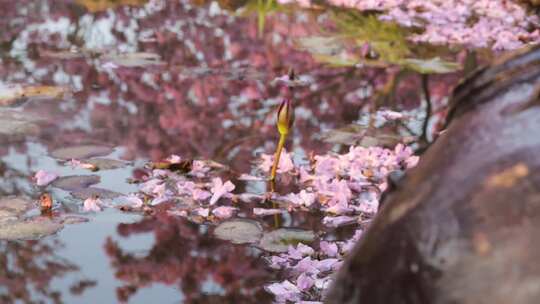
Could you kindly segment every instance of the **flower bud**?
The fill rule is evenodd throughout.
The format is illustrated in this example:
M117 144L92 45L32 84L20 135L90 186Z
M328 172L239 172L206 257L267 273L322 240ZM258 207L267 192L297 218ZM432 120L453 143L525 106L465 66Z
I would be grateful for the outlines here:
M278 130L281 135L285 135L288 134L294 122L294 110L292 107L292 102L288 99L284 99L280 105L277 114L277 124Z

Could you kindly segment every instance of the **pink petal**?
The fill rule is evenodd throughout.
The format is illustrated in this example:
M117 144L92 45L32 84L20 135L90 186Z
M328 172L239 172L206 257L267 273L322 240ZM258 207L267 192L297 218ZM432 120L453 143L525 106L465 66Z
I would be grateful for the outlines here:
M43 171L45 170L38 170L34 176L35 181L38 186L45 186L49 184L53 181L58 178L58 175L54 173Z
M337 227L357 222L357 217L344 216L330 217L332 216L327 216L323 218L323 224L330 227Z
M308 290L314 285L315 281L312 277L304 273L302 273L297 279L297 284L298 288L302 291Z
M192 191L192 195L193 199L201 201L206 199L210 197L211 195L211 193L207 191L200 189L195 189Z
M321 241L320 244L320 248L323 253L330 257L336 257L338 254L338 248L336 243L333 243L325 241Z
M213 185L211 189L212 194L213 194L211 199L210 200L210 205L212 205L216 203L221 197L227 194L235 189L235 185L232 182L228 181L224 183L222 182L221 178L217 177L219 178L214 178L212 181Z
M257 208L253 208L253 213L257 216L266 216L271 215L280 214L285 211L279 209L275 209Z
M209 215L209 208L197 208L193 210L193 212L196 216L197 215L204 217L208 217Z
M233 214L236 209L237 211L237 208L225 206L222 206L215 208L212 212L215 216L221 219L223 219L230 218Z
M102 210L100 206L102 204L103 204L101 200L98 198L87 198L83 203L83 210L89 212L98 212Z
M284 148L281 154L279 162L277 172L282 174L293 170L295 167L290 152L289 154ZM274 155L261 154L262 161L259 165L259 167L262 171L269 172L273 164Z
M166 159L166 160L171 163L173 164L180 163L182 159L180 156L176 155L172 155L170 156Z
M128 195L130 196L125 196L125 200L129 205L130 207L135 208L140 208L142 207L144 203L142 199L135 195Z

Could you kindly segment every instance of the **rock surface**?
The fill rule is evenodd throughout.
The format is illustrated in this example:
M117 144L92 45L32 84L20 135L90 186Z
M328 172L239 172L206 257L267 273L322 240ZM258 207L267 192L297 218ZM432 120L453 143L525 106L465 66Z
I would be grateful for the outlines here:
M367 303L371 304L428 303L537 303L540 297L540 244L536 242L540 233L540 105L538 94L540 85L540 48L536 47L508 58L502 58L491 66L478 71L457 87L451 101L448 128L424 154L418 166L410 171L393 192L387 195L385 204L364 236L341 268L326 299L326 303Z

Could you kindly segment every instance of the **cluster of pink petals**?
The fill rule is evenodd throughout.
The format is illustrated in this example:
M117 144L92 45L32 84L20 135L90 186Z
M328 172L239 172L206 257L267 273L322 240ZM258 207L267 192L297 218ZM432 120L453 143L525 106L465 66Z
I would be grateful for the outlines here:
M295 169L295 166L290 153L287 152L286 149L283 149L280 158L277 170L277 173L283 174L284 173L290 172ZM274 155L265 154L261 154L261 161L259 164L259 168L264 172L269 172L272 167L274 159Z
M83 203L83 210L87 212L98 212L102 211L102 207L104 204L102 200L96 197L90 197L92 198L87 198Z
M362 231L359 229L351 239L347 241L323 241L319 242L318 250L304 244L300 243L296 246L290 246L287 252L269 257L269 263L270 267L276 269L285 270L288 275L288 279L265 286L266 290L274 295L277 303L286 303L290 302L301 303L322 303L325 293L331 282L333 273L337 271L343 262L344 257L351 249L354 243L360 238Z
M402 170L413 167L417 164L419 157L414 155L412 150L402 144L398 144L393 150L377 147L351 147L348 153L340 155L319 155L314 157L315 163L309 166L302 166L298 170L301 180L309 191L304 189L297 194L290 194L285 197L293 207L301 206L310 207L318 200L324 212L335 215L351 215L366 214L371 215L377 212L379 194L387 188L386 178L389 173L396 170ZM334 225L340 221L327 218L326 223Z
M170 214L184 217L195 216L206 218L213 216L219 219L226 219L232 217L238 208L218 204L224 197L228 203L233 196L232 192L236 186L230 181L224 181L219 177L213 177L208 173L211 169L202 161L194 161L192 169L188 174L192 179L185 176L168 170L154 169L151 174L144 182L139 185L139 194L132 194L124 199L132 208L142 208L142 201L140 195L148 196L150 205L157 205L164 202L173 201L180 199L184 202L192 202L187 208L182 210L172 210ZM172 154L167 160L173 163L181 162L182 158ZM195 179L201 179L197 183ZM208 183L203 180L210 180Z
M425 30L419 34L411 35L410 40L435 44L458 44L470 47L481 48L487 47L496 50L507 50L519 48L528 43L538 43L540 39L540 32L538 28L539 17L532 13L527 14L526 8L517 1L501 0L328 0L331 5L353 8L363 11L380 11L380 20L392 21L406 27L421 27ZM309 0L296 1L300 6L307 7L312 6ZM287 0L278 0L283 4L295 1Z

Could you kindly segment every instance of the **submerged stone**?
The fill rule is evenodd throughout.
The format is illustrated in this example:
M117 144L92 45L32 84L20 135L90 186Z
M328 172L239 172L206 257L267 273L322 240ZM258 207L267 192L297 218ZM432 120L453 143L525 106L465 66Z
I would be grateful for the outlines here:
M257 221L246 219L233 219L228 221L223 222L216 227L214 231L215 236L220 239L229 241L235 244L255 243L259 241L262 235L263 231L262 227Z
M267 251L272 252L287 252L289 245L296 245L299 243L310 243L314 241L316 236L314 232L306 230L293 228L281 228L264 234L259 244L259 247Z

